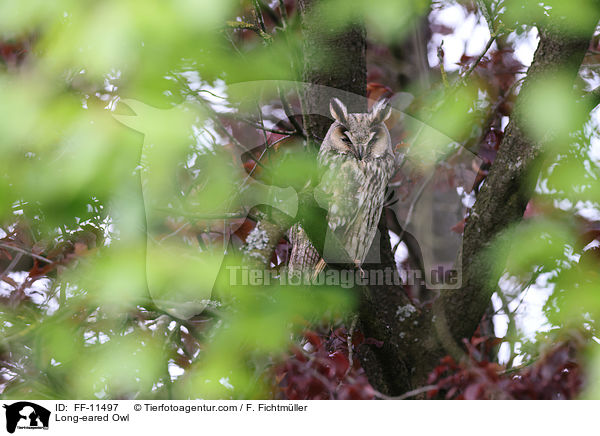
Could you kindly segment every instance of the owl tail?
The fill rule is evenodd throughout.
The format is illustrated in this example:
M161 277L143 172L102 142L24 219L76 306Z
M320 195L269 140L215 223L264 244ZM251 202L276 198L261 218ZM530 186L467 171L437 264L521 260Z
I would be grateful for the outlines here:
M311 280L315 280L316 278L324 269L327 264L325 260L322 257L317 264L315 266L313 272L311 276ZM362 278L366 277L365 271L362 268L360 261L354 261L355 265L360 274Z
M323 271L326 265L327 265L324 259L322 258L321 258L314 268L312 275L311 280L315 280L318 275L319 275L321 271Z

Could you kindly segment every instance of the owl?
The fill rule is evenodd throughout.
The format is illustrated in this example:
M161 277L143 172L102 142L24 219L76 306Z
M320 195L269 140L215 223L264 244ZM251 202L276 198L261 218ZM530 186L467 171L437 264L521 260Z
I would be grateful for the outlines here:
M391 108L385 100L377 101L368 113L349 113L346 107L340 100L333 98L330 103L330 111L334 121L323 140L318 157L318 162L323 171L323 176L317 190L317 194L327 201L329 229L343 245L349 258L359 267L364 262L376 232L385 198L386 188L395 171L395 159L389 132L384 122L390 116ZM320 270L324 265L320 262L321 267L316 268Z
M323 173L321 183L315 188L315 200L329 211L327 216L329 229L343 246L349 259L358 267L364 262L376 232L385 198L386 188L395 171L396 165L389 132L384 122L391 114L391 110L386 101L376 102L368 113L348 113L346 106L339 99L333 98L330 103L330 111L334 121L330 127L321 145L318 157L318 161ZM325 267L325 262L311 244L307 235L298 223L290 229L288 234L292 247L288 268L289 274L309 274L314 278ZM327 242L323 251L327 252Z

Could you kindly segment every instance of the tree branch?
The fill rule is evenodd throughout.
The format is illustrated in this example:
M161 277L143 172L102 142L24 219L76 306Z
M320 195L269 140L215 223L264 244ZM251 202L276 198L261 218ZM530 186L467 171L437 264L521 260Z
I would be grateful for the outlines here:
M241 21L227 21L226 23L228 27L235 29L242 30L248 30L252 31L262 38L264 43L268 45L272 43L272 36L256 25L249 23Z
M463 285L460 292L445 291L437 303L435 311L444 315L453 338L457 341L472 335L488 305L499 278L497 271L489 267L494 260L485 252L504 230L521 219L534 188L544 144L534 141L525 134L522 127L531 115L522 110L529 96L528 91L538 78L560 71L569 72L574 82L597 23L597 18L589 21L587 28L582 28L579 36L570 35L551 22L541 30L540 42L517 102L505 135L486 181L478 196L465 227L461 258L463 278Z

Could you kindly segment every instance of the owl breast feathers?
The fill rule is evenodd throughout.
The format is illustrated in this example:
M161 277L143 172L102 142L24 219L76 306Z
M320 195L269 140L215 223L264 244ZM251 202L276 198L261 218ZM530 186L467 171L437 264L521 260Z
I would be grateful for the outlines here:
M364 262L376 232L385 198L386 187L395 170L395 161L389 131L383 122L389 117L391 110L386 101L377 102L368 113L348 113L344 104L340 100L333 98L330 105L330 111L335 120L328 131L319 151L319 164L325 171L318 189L327 202L329 228L344 246L350 259L359 265Z

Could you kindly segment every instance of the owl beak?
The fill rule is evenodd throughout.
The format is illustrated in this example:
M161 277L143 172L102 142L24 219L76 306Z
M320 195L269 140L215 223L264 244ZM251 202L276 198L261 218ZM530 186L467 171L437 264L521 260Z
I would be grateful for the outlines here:
M357 159L358 160L362 160L362 156L363 158L361 151L359 147L354 147L353 150L354 150L354 154Z

